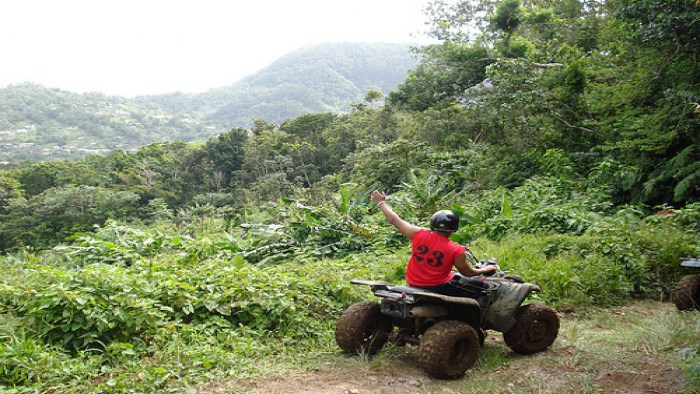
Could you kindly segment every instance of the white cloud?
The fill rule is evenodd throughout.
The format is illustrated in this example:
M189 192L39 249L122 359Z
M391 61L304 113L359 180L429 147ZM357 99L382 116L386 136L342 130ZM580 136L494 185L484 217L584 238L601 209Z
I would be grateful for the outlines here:
M326 42L350 41L355 42L414 42L419 40L425 18L422 11L428 0L363 0L345 1L319 0L63 0L8 0L0 3L0 45L3 55L0 64L0 88L11 83L32 82L77 92L95 91L126 96L163 93L177 91L196 92L227 85L265 66L280 56L304 46Z

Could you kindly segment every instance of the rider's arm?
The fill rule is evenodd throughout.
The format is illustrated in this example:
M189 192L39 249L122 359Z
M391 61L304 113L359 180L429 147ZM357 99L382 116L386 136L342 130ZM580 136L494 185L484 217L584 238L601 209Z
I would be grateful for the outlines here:
M468 263L466 253L462 253L454 260L454 265L462 275L469 277L486 274L496 270L496 267L492 265L488 265L482 268L474 268Z
M386 203L384 194L375 190L371 195L373 199L377 204L379 208L387 219L405 236L410 239L421 229L421 227L415 226L400 218Z

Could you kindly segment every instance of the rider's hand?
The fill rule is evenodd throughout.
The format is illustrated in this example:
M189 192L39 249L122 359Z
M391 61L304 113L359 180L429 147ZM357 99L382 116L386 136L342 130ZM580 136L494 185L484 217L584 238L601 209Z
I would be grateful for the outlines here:
M484 274L489 274L493 273L497 271L497 267L495 265L491 265L489 264L483 268L484 270Z
M378 204L382 203L380 202L385 202L386 197L384 193L377 191L379 190L374 190L371 194L372 199Z

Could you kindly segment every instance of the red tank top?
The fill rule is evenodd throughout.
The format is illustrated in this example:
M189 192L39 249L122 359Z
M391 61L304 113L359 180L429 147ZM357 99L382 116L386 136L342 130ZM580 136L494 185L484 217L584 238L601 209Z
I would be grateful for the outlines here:
M452 269L455 259L461 254L465 252L464 247L456 243L441 235L432 232L426 229L421 229L411 238L412 250L412 254L406 269L406 280L409 285L416 286L432 286L441 284L450 281L453 276Z

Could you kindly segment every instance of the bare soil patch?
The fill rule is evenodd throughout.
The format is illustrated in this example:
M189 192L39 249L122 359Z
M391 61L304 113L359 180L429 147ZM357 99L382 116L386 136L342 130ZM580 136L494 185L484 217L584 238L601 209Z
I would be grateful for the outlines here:
M596 381L601 388L606 392L611 393L683 393L683 387L681 383L685 377L682 371L667 365L658 365L653 362L655 360L641 361L635 365L627 366L621 366L615 369L603 368L600 373L596 376Z
M420 392L420 385L429 379L422 372L409 367L400 371L369 371L359 368L345 368L341 370L321 370L305 372L296 372L289 375L235 382L238 390L254 394L262 393L275 394L300 393L309 394L337 393L342 394L377 394L384 393L407 394ZM233 388L229 385L228 390Z

